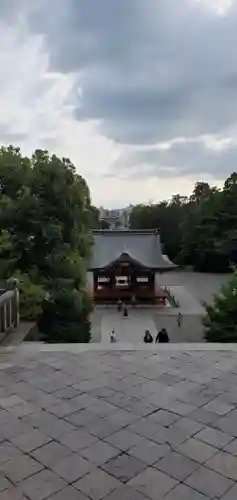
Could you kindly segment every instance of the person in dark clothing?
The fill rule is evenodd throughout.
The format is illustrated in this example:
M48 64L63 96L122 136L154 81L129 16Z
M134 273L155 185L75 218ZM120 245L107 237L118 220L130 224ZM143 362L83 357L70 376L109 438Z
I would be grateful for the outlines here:
M158 333L156 339L156 343L168 343L169 341L169 337L167 332L165 328L162 328Z
M182 325L182 316L180 312L179 311L177 318L177 324L180 329Z
M146 330L145 332L144 339L144 343L151 343L153 342L153 338L150 332L148 331L150 330Z
M128 311L126 306L124 306L123 311L123 315L124 317L128 317Z

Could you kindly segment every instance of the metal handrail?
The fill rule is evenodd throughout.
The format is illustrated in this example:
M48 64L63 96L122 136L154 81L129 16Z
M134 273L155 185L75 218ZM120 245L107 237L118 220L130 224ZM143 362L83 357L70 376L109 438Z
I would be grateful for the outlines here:
M0 341L11 331L19 326L20 317L19 316L19 292L17 288L9 290L0 290L1 294L0 295Z
M3 292L0 296L0 305L10 299L14 297L15 293L15 290L9 290L7 291L3 291Z

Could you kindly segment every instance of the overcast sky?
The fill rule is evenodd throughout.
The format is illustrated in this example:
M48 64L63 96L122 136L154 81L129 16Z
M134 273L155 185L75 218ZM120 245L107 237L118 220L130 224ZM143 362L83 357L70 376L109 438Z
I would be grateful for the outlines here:
M218 185L233 171L237 169L237 0L0 0L0 143L20 145L26 154L40 147L71 158L77 169L87 179L94 204L115 207L135 203L161 200L176 193L189 194L195 181L206 180Z

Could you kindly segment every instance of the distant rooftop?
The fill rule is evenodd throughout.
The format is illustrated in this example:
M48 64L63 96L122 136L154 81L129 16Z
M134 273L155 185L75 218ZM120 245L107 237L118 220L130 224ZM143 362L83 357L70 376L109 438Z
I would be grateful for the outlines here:
M111 229L124 228L130 227L129 226L129 222L130 214L133 208L134 207L130 205L130 206L124 208L116 209L106 209L102 207L100 207L100 219L105 221L109 224Z
M159 231L157 230L127 230L121 229L119 230L96 230L92 231L94 238L93 256L91 260L90 269L96 269L103 268L112 262L118 259L123 254L128 254L131 258L135 260L145 267L152 268L163 271L173 269L176 267L167 257L162 255Z

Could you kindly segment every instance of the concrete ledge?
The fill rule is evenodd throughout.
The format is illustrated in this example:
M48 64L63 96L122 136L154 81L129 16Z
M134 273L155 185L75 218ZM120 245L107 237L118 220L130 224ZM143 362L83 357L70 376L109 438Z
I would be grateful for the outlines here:
M34 322L26 321L21 321L18 327L19 328L12 328L1 340L1 344L0 346L1 348L9 346L16 346L22 343L26 337L30 330L34 325Z
M85 344L81 343L59 344L48 344L33 342L28 343L26 342L18 346L13 346L0 349L0 353L20 352L28 354L38 352L64 352L75 353L90 352L129 351L166 352L181 352L221 351L219 352L228 351L237 352L237 343L226 344L212 343L178 343L146 345L142 343L134 345L130 343L117 343L113 344L107 343L97 343Z

